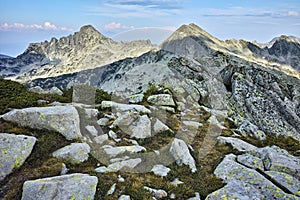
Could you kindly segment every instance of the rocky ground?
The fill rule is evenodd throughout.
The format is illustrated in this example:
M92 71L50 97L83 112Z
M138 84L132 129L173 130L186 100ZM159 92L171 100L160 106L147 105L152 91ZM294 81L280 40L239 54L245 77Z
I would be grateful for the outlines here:
M55 95L49 101L38 106L4 111L1 117L1 132L0 136L1 150L1 188L0 193L1 199L143 199L296 199L300 198L300 173L299 142L297 125L289 121L296 132L279 131L286 126L274 127L279 132L274 135L245 119L240 122L247 112L236 111L232 115L233 109L241 109L237 103L228 110L209 108L196 102L189 95L185 101L176 97L176 92L160 86L151 85L144 93L129 96L125 99L118 98L100 93L88 86L83 86L73 89L73 103L55 103ZM76 96L80 90L88 94L94 94L98 100L85 98L88 96ZM236 83L233 91L241 91Z

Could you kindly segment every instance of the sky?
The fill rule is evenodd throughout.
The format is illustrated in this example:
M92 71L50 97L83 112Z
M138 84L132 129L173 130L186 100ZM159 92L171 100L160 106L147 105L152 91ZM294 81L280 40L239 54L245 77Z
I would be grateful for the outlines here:
M273 38L282 35L292 35L300 38L300 0L182 0L72 0L0 0L0 54L4 54L12 56L16 56L22 53L31 42L38 42L49 40L53 37L57 37L66 36L79 30L81 26L88 24L92 25L103 34L109 37L115 38L130 39L141 36L150 29L146 35L156 43L161 41L163 37L167 37L168 32L174 31L183 24L195 23L206 31L220 39L244 39L250 41L256 40L260 42L265 42L269 41ZM157 30L162 30L163 34L159 35L153 28ZM132 38L127 36L131 34Z

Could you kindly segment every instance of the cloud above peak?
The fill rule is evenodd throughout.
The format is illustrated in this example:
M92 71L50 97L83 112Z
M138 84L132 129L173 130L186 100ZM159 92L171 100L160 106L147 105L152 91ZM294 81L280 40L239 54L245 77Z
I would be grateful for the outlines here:
M66 27L62 27L55 25L50 22L45 22L42 24L32 24L14 23L10 24L5 22L5 23L0 24L0 31L5 31L22 30L44 30L61 31L71 31L72 29Z

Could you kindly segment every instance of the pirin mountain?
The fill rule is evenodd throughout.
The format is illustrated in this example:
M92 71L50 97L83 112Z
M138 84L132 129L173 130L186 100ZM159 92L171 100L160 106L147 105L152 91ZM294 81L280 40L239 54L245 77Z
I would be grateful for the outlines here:
M0 197L20 199L36 198L43 199L145 199L300 199L300 39L293 36L280 36L265 44L240 40L220 40L194 24L183 25L158 46L152 45L150 41L116 42L100 33L88 24L72 35L39 43L30 44L24 53L15 58L0 57L0 70L3 102L8 102L1 111L1 124L0 145L3 149L1 156ZM17 91L16 96L8 95L9 91ZM18 94L31 100L19 99Z

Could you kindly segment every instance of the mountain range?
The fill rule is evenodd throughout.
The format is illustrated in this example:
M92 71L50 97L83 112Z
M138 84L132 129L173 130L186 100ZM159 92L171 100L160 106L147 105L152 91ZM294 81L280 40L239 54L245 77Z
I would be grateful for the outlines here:
M60 75L73 73L84 70L97 68L127 58L137 57L152 50L156 51L161 50L169 51L178 55L187 56L195 58L211 54L215 52L221 52L227 55L231 55L236 56L242 59L259 63L267 67L275 67L281 70L300 71L300 45L299 38L288 36L282 36L275 38L267 44L252 43L244 40L229 40L223 41L216 38L194 24L182 26L177 30L158 47L153 46L149 40L143 40L128 42L116 42L100 33L90 25L83 26L80 31L73 34L59 39L53 38L49 41L38 43L31 43L25 52L15 58L0 58L0 71L1 77L10 77L10 79L26 82L39 78L55 77Z

